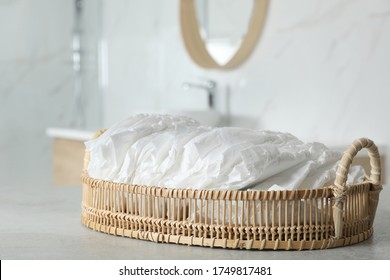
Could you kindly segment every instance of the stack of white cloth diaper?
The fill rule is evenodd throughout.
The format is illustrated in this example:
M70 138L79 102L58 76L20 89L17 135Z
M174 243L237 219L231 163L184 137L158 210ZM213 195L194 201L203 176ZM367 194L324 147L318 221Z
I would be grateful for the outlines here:
M266 190L317 188L330 184L334 181L338 161L342 158L340 153L329 149L321 143L304 143L294 136L288 133L233 127L213 127L203 126L194 120L184 117L166 115L138 114L113 125L97 138L86 142L86 147L90 154L88 173L92 178L122 183L173 188L210 189L217 190L234 190L243 189ZM350 169L349 183L359 183L364 177L363 167L354 167Z

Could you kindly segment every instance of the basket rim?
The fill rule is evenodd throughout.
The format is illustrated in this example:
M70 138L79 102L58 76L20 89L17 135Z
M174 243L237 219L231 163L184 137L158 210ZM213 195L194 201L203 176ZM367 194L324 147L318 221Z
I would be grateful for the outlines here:
M334 189L333 185L326 186L319 188L313 188L286 190L254 190L250 189L244 190L229 190L207 189L200 189L173 187L166 187L132 184L117 182L90 177L87 172L84 171L81 176L81 181L93 188L98 186L111 187L128 190L130 192L134 193L152 195L158 197L187 198L226 200L289 200L306 199L327 198L331 199L335 198ZM347 186L347 193L372 190L376 189L374 184L368 180L365 180L364 182L356 184L351 184Z

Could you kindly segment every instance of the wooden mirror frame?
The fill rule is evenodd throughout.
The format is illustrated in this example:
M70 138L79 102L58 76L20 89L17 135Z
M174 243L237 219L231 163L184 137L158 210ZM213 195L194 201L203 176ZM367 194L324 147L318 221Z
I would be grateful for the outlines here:
M248 27L248 30L243 39L240 47L232 57L226 64L222 65L216 62L214 58L209 53L201 36L196 13L195 2L197 0L180 0L180 16L181 32L185 46L190 56L195 63L204 68L211 69L231 69L235 68L244 62L250 55L255 47L264 26L269 0L254 0L251 16Z

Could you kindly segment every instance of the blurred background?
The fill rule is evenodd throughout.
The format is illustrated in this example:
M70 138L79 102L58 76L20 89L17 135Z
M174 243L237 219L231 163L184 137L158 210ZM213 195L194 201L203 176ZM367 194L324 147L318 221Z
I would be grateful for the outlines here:
M209 110L207 89L182 85L188 83L204 84L212 80L215 84L215 109L221 117L218 124L289 132L306 142L318 141L332 147L345 149L356 137L369 137L377 143L384 157L388 152L390 109L390 2L386 0L270 0L262 33L252 53L246 61L234 69L206 69L193 62L184 45L180 25L178 0L28 0L0 0L0 164L0 186L33 186L53 184L53 143L63 129L73 130L81 142L96 130L110 125L133 114L143 112L163 112L178 110L205 112ZM233 10L239 18L240 6L235 5Z

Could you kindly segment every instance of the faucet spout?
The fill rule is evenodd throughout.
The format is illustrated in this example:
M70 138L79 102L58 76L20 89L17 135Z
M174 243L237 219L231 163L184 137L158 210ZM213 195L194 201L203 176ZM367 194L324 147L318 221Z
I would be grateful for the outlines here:
M183 83L183 85L182 86L184 90L189 90L192 88L201 89L206 91L208 95L208 105L210 109L214 109L215 104L214 103L214 98L216 90L217 85L216 82L209 80L205 84L187 83L189 82Z

